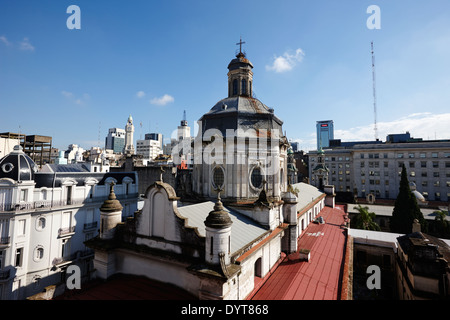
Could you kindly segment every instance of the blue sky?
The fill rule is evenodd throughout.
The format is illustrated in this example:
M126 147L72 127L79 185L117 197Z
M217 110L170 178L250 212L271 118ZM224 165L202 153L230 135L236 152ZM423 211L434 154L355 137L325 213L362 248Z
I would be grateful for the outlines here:
M450 2L446 0L416 1L347 0L311 1L292 0L268 1L255 0L227 1L138 1L59 1L0 0L0 132L18 132L53 136L53 146L65 150L72 142L86 149L99 144L103 147L108 128L117 127L124 128L129 114L134 118L135 140L149 132L160 132L168 139L182 119L185 109L190 127L218 101L227 96L227 66L239 47L234 44L243 36L244 49L254 66L254 91L258 99L275 110L275 114L284 121L283 127L289 139L297 141L304 150L315 149L315 125L317 120L334 120L335 137L344 140L370 140L374 138L373 121L372 75L370 45L374 40L376 61L377 115L379 136L383 141L387 134L409 131L413 137L450 139ZM66 25L69 15L65 10L73 3L81 8L81 30L69 30ZM381 29L367 29L366 21L372 15L365 12L371 4L380 7Z

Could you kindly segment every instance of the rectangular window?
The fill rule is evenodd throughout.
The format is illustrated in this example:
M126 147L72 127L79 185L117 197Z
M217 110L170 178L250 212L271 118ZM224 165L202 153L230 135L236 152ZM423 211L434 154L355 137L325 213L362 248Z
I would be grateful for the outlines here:
M422 153L424 152L420 153L420 158L426 158L426 153Z
M422 168L426 168L427 166L427 162L425 161L421 161L421 166Z
M403 158L404 157L403 153L398 153L397 156L397 158Z
M432 164L433 168L439 168L439 162L437 161L433 161Z
M408 156L410 158L414 158L415 157L414 153L409 153Z
M386 160L384 163L384 167L387 168L388 168L388 163Z
M23 190L20 190L20 201L24 201L23 202L27 201L27 191L29 190L25 189L21 189Z
M24 235L25 235L26 231L26 220L24 219L22 219L18 221L18 234L19 236Z
M431 156L432 154L432 158L438 158L438 153L436 152L432 152Z
M210 237L210 254L213 255L213 237Z
M18 248L16 249L15 260L15 266L17 267L21 267L22 265L23 252L23 248Z
M412 168L416 167L415 166L415 162L414 161L410 161L409 163L409 167Z

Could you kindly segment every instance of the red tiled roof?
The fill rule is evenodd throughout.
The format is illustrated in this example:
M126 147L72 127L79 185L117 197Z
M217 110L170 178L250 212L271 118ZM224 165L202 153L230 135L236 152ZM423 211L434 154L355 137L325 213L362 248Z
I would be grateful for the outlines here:
M254 300L336 300L340 298L341 283L341 269L345 260L346 234L345 230L341 228L345 221L345 213L342 206L337 206L333 209L326 206L318 216L322 216L325 220L325 224L320 224L310 223L298 240L298 249L309 249L311 253L309 262L299 260L299 255L298 251L284 258L284 260L269 277L256 293L250 294L248 298Z

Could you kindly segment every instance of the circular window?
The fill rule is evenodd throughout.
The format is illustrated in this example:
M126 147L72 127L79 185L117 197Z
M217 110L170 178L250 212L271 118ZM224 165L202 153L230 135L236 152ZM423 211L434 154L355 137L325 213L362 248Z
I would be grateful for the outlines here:
M263 177L261 171L262 170L258 167L256 167L252 170L251 177L251 183L253 187L257 189L261 189L263 186Z
M222 168L220 167L215 167L213 173L213 183L215 188L223 188L224 184L224 172Z
M34 255L34 260L37 261L41 261L44 256L44 250L42 246L37 246L39 247L35 248Z
M7 163L2 165L2 169L4 173L9 173L14 167L15 166L11 163Z

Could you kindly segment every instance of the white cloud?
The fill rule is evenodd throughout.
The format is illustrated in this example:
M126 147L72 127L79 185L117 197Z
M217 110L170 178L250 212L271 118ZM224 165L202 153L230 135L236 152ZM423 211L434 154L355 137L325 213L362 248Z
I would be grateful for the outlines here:
M68 98L72 98L73 97L73 93L66 91L63 90L61 93L64 97Z
M174 98L171 96L167 94L164 94L162 97L158 98L154 98L150 100L150 103L153 104L163 106L168 104L174 102Z
M2 35L1 37L0 35L0 42L3 42L6 46L10 46L11 44L6 37Z
M35 49L35 47L30 43L28 38L25 37L23 40L24 41L19 42L19 49L25 51L34 51Z
M450 122L450 113L438 114L434 114L427 112L422 113L415 113L399 119L387 122L381 122L377 123L378 136L380 140L385 141L387 135L392 134L404 133L409 132L413 138L423 138L424 140L441 139L450 139L450 129L448 125ZM335 130L335 138L340 139L343 141L360 141L375 140L374 124L370 124L370 125L352 128L347 130Z
M273 62L271 66L266 66L266 70L270 71L274 71L278 73L286 72L292 70L296 65L298 63L302 61L305 55L304 51L300 48L298 48L295 52L295 54L290 54L289 52L285 52L282 56L275 56Z
M142 98L146 95L144 91L138 91L136 94L136 95L138 98Z
M84 105L89 99L90 101L90 95L86 93L83 93L81 97L77 97L71 92L69 92L64 90L60 92L64 97L68 99L74 103L78 105Z

